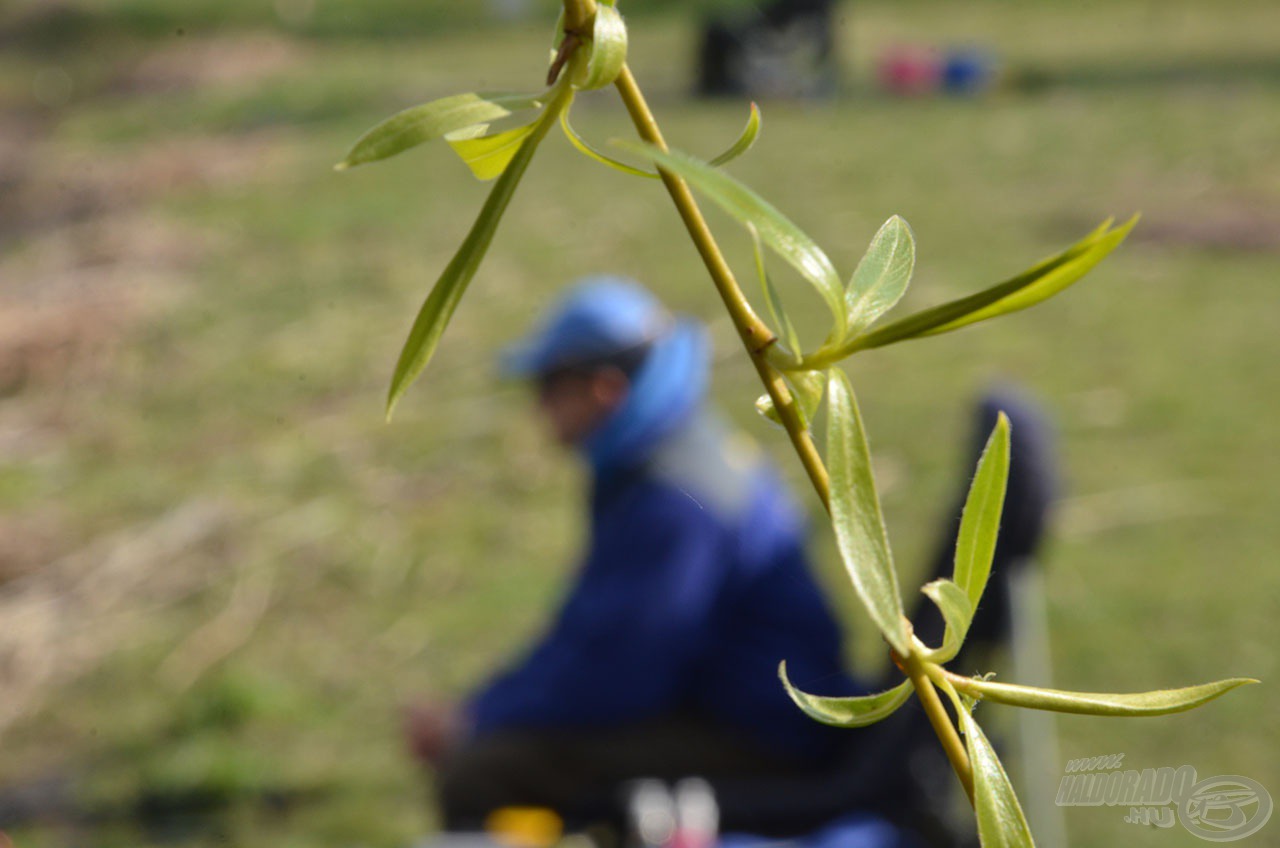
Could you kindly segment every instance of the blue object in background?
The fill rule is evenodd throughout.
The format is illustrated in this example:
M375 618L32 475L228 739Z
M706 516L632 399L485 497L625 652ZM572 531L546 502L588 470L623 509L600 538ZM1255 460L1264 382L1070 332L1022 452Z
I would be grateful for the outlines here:
M630 278L613 275L593 275L578 280L557 302L537 329L502 353L501 370L506 376L529 378L618 353L660 339L672 322L672 318L659 301L647 290Z
M722 837L717 848L923 848L922 844L915 838L903 832L886 820L870 814L853 814L840 819L809 835L782 842L778 840L739 834L728 834Z
M993 55L989 52L979 48L950 49L945 59L942 72L942 84L944 91L950 94L971 95L983 92L992 87L996 78L997 64Z

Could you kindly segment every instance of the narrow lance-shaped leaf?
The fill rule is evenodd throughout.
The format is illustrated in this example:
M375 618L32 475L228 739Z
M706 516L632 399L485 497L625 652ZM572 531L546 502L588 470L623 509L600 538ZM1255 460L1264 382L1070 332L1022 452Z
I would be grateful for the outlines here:
M965 314L930 331L930 335L949 332L974 323L1025 309L1044 301L1063 290L1082 277L1124 240L1139 220L1136 215L1115 230L1105 231L1072 266L1042 276L1030 285L1018 287L981 308Z
M945 632L943 644L928 657L933 662L944 663L954 658L960 650L972 620L974 609L966 592L951 580L939 579L926 584L921 590L937 607L943 616L945 624Z
M599 162L629 175L655 179L659 177L657 173L634 167L604 153L581 137L573 128L569 121L569 114L567 109L561 116L561 126L566 136L573 146L585 155Z
M477 179L484 181L496 178L507 168L526 138L533 132L538 122L491 134L484 134L487 129L485 124L446 135L447 142L470 169Z
M413 147L474 125L500 119L520 110L541 106L544 95L505 93L482 94L467 93L448 97L407 109L380 123L365 133L355 144L344 160L334 167L340 170L390 157Z
M1237 687L1259 682L1250 678L1232 678L1185 688L1121 694L1077 692L1048 689L969 678L948 673L947 677L957 690L978 698L1008 705L1059 712L1109 716L1154 716L1190 710L1218 697Z
M619 75L626 60L628 35L626 27L621 16L611 3L599 3L597 7L591 40L589 44L590 54L582 79L574 84L580 89L591 90L602 88L612 83Z
M1010 425L1007 417L1002 411L981 456L964 505L956 546L954 564L954 581L968 596L971 605L976 611L986 587L996 546L1005 496L1010 458Z
M876 491L864 429L852 389L844 372L838 368L832 368L828 384L828 404L827 464L830 476L830 511L840 554L858 595L884 637L899 654L906 656L909 642L903 623L902 604L879 500Z
M561 114L561 124L566 136L573 146L586 156L626 174L658 180L659 174L655 171L650 171L635 167L605 153L582 137L570 124L568 111ZM760 115L757 106L753 103L751 109L751 114L742 134L731 147L710 161L712 165L719 166L745 153L753 144L758 134L760 126Z
M795 327L788 314L767 270L763 248L758 232L753 224L746 224L752 238L755 263L757 274L761 282L769 312L785 346L796 356L801 354L799 337Z
M856 269L846 292L850 336L873 323L899 301L906 291L913 272L915 260L915 245L911 229L899 215L893 215L878 231Z
M540 142L556 116L545 114L521 145L493 187L470 231L442 273L417 315L397 362L388 395L387 406L388 420L408 387L427 365L449 321L489 247L501 219ZM571 90L565 85L549 108L554 111L565 107L572 96Z
M844 328L845 310L842 285L828 256L798 227L774 207L746 186L709 164L677 151L665 152L651 145L615 140L615 145L651 160L659 167L685 180L741 223L754 225L763 241L816 287L828 304L839 328Z
M974 806L982 848L1034 848L1034 841L1027 821L1008 777L991 743L966 709L959 709L959 718L974 776Z
M708 161L711 166L721 166L737 158L749 150L755 142L761 128L761 115L757 104L753 102L750 108L750 113L747 124L737 140L727 150Z
M779 668L779 675L788 694L806 715L821 723L837 727L854 728L869 726L889 717L910 698L913 688L910 681L906 680L891 689L871 695L854 697L831 697L811 695L795 687L788 678L784 661Z
M1111 232L1100 229L1061 253L1004 282L978 293L931 308L891 323L858 337L842 347L840 354L883 346L909 339L949 332L983 320L1027 308L1056 294L1081 278L1122 242L1136 222L1136 218Z

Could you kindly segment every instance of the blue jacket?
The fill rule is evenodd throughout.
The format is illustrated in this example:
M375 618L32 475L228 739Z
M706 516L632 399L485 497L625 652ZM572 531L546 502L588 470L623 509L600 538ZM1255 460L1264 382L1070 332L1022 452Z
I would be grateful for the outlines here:
M478 735L506 728L608 727L690 711L738 729L779 754L815 761L836 750L843 733L807 719L787 696L776 674L779 661L786 660L792 681L811 692L835 695L864 694L842 670L842 634L809 569L803 546L803 520L782 487L749 442L734 440L710 416L695 412L650 448L642 461L619 468L598 468L592 495L590 541L585 558L555 622L531 652L474 697L468 709Z

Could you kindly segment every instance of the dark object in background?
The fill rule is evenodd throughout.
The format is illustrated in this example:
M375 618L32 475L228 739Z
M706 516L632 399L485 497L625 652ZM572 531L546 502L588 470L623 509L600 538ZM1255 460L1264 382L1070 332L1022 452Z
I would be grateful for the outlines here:
M945 92L954 95L975 95L986 91L995 85L998 79L999 67L994 54L987 50L977 47L953 48L948 51L942 74L942 85Z
M1010 466L1003 512L988 586L972 622L964 648L951 665L966 672L984 664L988 653L1007 645L1012 633L1010 580L1017 569L1036 566L1035 557L1044 536L1056 484L1052 429L1038 406L1025 395L1004 386L987 393L977 408L967 461L968 479L972 477L979 456L1002 411L1010 418ZM949 524L936 551L931 579L951 576L966 490L959 493L949 515ZM944 630L943 618L932 603L921 603L913 619L916 634L928 644L940 644Z
M834 94L838 81L838 63L833 23L835 0L775 0L729 18L713 18L705 21L698 60L697 95L705 97L743 96L826 97Z

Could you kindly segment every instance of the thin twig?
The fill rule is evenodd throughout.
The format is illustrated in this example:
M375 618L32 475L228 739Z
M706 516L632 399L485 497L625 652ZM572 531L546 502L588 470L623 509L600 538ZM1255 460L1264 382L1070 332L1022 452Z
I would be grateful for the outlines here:
M755 313L742 291L709 228L688 185L680 178L660 168L659 173L732 319L750 359L767 391L807 474L824 506L829 504L829 476L809 431L802 420L797 405L780 373L766 357L774 333ZM624 65L615 83L640 137L664 151L668 149L657 123L628 67Z
M830 487L829 475L781 373L766 358L773 333L754 312L737 282L707 224L688 185L676 175L660 168L659 173L732 319L751 361L767 391L797 454L823 504L829 511ZM972 803L974 798L972 768L955 726L925 672L921 659L913 654L905 659L905 667L933 727L953 768ZM640 137L664 151L668 149L657 123L628 67L624 65L615 83Z
M924 663L915 653L905 658L895 655L894 659L909 677L930 722L943 747L945 752L971 803L974 803L974 783L971 763L964 745L932 682L929 678Z

